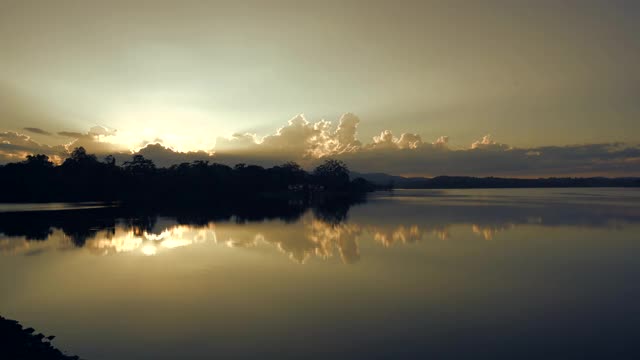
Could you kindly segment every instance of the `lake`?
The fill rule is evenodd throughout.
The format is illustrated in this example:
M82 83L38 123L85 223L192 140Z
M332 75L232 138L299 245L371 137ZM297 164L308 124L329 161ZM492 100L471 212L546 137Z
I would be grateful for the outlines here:
M532 359L601 358L619 359L638 358L640 347L640 192L636 189L572 189L402 190L375 193L359 204L315 209L249 209L246 213L182 211L176 213L127 210L95 204L0 205L0 314L57 337L54 343L60 349L87 359L301 359L493 358Z

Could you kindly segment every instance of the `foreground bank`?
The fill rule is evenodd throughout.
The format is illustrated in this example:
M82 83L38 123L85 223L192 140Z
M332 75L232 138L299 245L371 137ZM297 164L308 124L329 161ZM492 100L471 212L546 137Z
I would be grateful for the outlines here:
M32 328L25 328L17 321L4 318L0 315L0 358L5 359L20 359L28 360L32 359L47 360L76 360L81 359L77 356L66 355L55 347L50 343L56 336L46 336L40 333L36 333L36 330Z

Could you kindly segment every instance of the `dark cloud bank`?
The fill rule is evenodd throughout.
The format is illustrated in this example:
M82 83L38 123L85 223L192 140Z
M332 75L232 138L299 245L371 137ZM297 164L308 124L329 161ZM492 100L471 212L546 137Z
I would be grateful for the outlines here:
M41 135L50 136L53 134L43 129L32 127L25 127L24 130L29 132Z
M532 177L550 176L640 176L640 147L634 144L612 143L584 144L519 148L495 141L488 135L463 148L450 147L448 137L443 136L431 142L423 140L419 134L407 133L396 136L387 130L383 131L370 142L362 143L357 137L357 128L361 120L353 114L343 114L335 128L326 120L310 123L301 115L295 117L273 134L261 138L252 133L235 134L230 138L216 138L216 148L210 151L178 152L162 145L162 140L143 141L138 152L163 167L184 162L199 160L229 164L246 163L270 166L292 160L300 163L306 167L312 167L328 157L344 160L351 169L360 172L383 172L391 174L420 175L432 176L439 175L500 176ZM107 141L110 135L115 135L115 130L95 126L84 134L73 132L57 132L58 136L66 137L70 140L66 145L51 146L39 144L26 135L13 132L0 132L0 163L15 162L32 153L44 153L58 161L62 159L75 147L82 146L99 156L115 155L119 162L128 160L133 152ZM46 136L52 134L38 128L24 128L30 132Z

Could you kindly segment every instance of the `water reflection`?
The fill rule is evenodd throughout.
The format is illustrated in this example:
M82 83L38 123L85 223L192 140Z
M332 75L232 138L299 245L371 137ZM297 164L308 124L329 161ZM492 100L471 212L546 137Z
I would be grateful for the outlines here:
M239 359L424 358L528 358L638 358L619 353L638 343L635 330L640 322L638 300L640 192L614 189L529 190L403 191L373 194L366 203L313 206L291 203L249 207L215 205L199 209L134 209L120 208L0 213L0 307L6 315L55 335L61 348L89 359L208 359L214 357Z
M49 251L79 249L98 255L129 253L149 256L160 255L172 249L204 243L211 243L236 248L274 247L293 261L302 264L311 258L328 259L335 257L348 264L358 262L361 257L359 242L369 240L386 248L431 240L451 240L455 238L454 229L463 230L479 239L489 240L520 227L557 227L562 226L617 229L640 221L640 213L636 205L637 193L631 192L626 194L588 191L566 193L560 192L542 202L541 197L535 190L521 190L487 195L482 192L407 192L383 193L372 196L367 204L351 208L352 204L341 202L329 202L310 208L298 203L279 204L277 206L225 209L174 210L168 211L115 208L97 208L56 211L13 212L0 214L0 254L36 255ZM583 198L598 199L598 206L585 206Z

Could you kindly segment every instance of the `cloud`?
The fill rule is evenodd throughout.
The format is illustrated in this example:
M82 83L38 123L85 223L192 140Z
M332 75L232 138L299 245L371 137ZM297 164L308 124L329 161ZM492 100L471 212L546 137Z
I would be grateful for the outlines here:
M24 130L30 132L41 135L51 136L53 134L49 132L39 128L31 127L25 127Z
M95 126L89 129L88 135L93 136L112 136L116 134L116 130L114 129L109 129L105 127L99 126Z
M337 141L336 151L340 152L351 151L356 149L360 147L361 145L360 141L356 139L357 131L357 127L361 120L355 115L351 113L347 113L341 116L337 130L334 135Z
M423 145L423 142L421 136L416 134L410 133L405 133L401 134L400 138L395 137L390 130L383 130L380 135L373 137L373 143L369 144L364 147L367 149L415 149Z
M13 132L0 132L0 163L17 162L24 160L27 155L39 153L48 155L53 161L58 161L66 157L67 153L65 147L60 145L56 146L50 146L41 144L32 140L29 136Z
M384 130L367 142L361 142L357 136L361 120L354 114L348 113L341 116L336 126L324 119L312 123L302 115L297 115L273 133L261 137L252 133L237 133L228 138L218 137L214 151L179 152L166 145L160 138L139 143L142 148L136 152L152 160L160 167L199 160L228 164L247 163L265 166L277 165L287 161L296 161L309 170L327 158L335 158L345 161L352 170L359 172L384 172L392 174L424 176L451 175L536 177L541 176L640 176L640 146L620 143L578 144L574 145L519 148L496 141L489 134L463 148L451 148L449 136L441 136L432 141L423 140L421 134L406 132L396 136L389 130ZM13 132L0 133L0 162L20 161L28 154L39 153L62 158L76 147L81 146L101 157L112 154L121 162L129 160L133 152L126 147L108 142L116 130L95 125L86 133L63 131L56 134L72 139L66 144L53 146L39 144L27 136Z
M136 154L142 155L146 158L153 160L158 167L167 167L176 164L201 160L202 161L213 160L210 154L204 151L190 152L179 152L160 144L154 143L155 144L150 144L139 150ZM130 159L131 154L124 154L120 153L118 160L126 161Z
M234 133L231 137L227 138L222 137L218 137L216 141L216 150L221 151L227 152L240 151L253 147L258 144L260 140L257 138L256 134L248 133Z
M77 132L62 131L57 133L58 135L71 138L79 138L83 136L83 134L78 132Z
M437 143L427 144L415 149L377 149L338 156L353 169L363 172L382 171L394 174L437 175L508 176L570 176L574 175L591 176L597 175L618 176L640 175L640 147L614 143L591 144L526 148L514 148L504 144L486 143L470 149L452 150Z
M84 147L89 153L93 153L99 156L105 156L111 154L130 154L129 150L122 146L101 140L98 133L105 134L114 134L115 130L101 130L94 127L86 134L65 131L59 132L56 134L72 139L68 143L50 146L36 142L26 135L15 132L0 132L0 163L17 162L24 160L27 155L36 154L44 154L50 157L53 162L62 162L75 147ZM35 128L24 128L32 132L39 133L44 130Z
M303 153L314 147L313 140L317 140L319 135L321 135L324 129L324 124L320 123L312 125L305 119L303 115L299 115L289 120L288 125L279 129L276 134L265 136L262 140L260 146L268 151L279 152L283 151L287 152L294 151L298 153Z
M331 122L325 120L321 120L314 123L309 122L301 113L288 121L287 125L278 129L275 134L265 136L261 138L254 134L249 133L241 134L235 134L229 138L218 137L216 141L216 152L231 154L259 153L263 156L286 155L304 158L315 158L356 151L361 147L360 141L356 139L357 129L360 120L355 114L347 113L340 118L337 128L333 130Z
M440 136L433 144L433 145L440 146L447 146L449 141L449 137L447 136Z
M322 120L313 124L300 115L273 134L260 139L253 134L237 134L234 138L218 142L213 160L221 162L256 162L262 165L273 165L289 160L297 161L307 167L315 166L325 158L332 157L343 160L354 170L361 172L385 172L393 174L423 175L427 176L450 175L493 176L562 176L581 175L585 176L604 175L611 176L640 175L640 150L638 146L616 143L586 144L524 148L517 148L497 141L487 135L472 143L468 148L452 149L449 145L450 139L446 136L440 136L432 142L424 141L419 134L407 132L397 137L389 130L385 130L364 145L355 136L360 119L349 114L342 117L336 131L333 131L329 122Z
M392 132L388 130L384 130L380 135L373 137L373 143L369 145L369 148L393 148L398 139L394 138Z
M91 130L85 134L70 132L62 132L58 134L63 135L74 139L65 145L64 145L69 153L75 148L80 147L84 147L88 153L92 153L98 155L99 157L109 155L113 155L119 153L130 153L129 149L122 145L111 143L102 139L102 135L97 135L98 132L92 132ZM103 135L107 137L111 135ZM95 130L97 129L93 128L91 129ZM111 134L115 133L115 131Z
M422 145L422 140L420 136L416 134L407 133L403 133L396 143L399 149L415 149Z
M489 134L482 137L483 138L472 143L471 145L471 149L494 150L508 150L509 146L497 142L493 140Z

